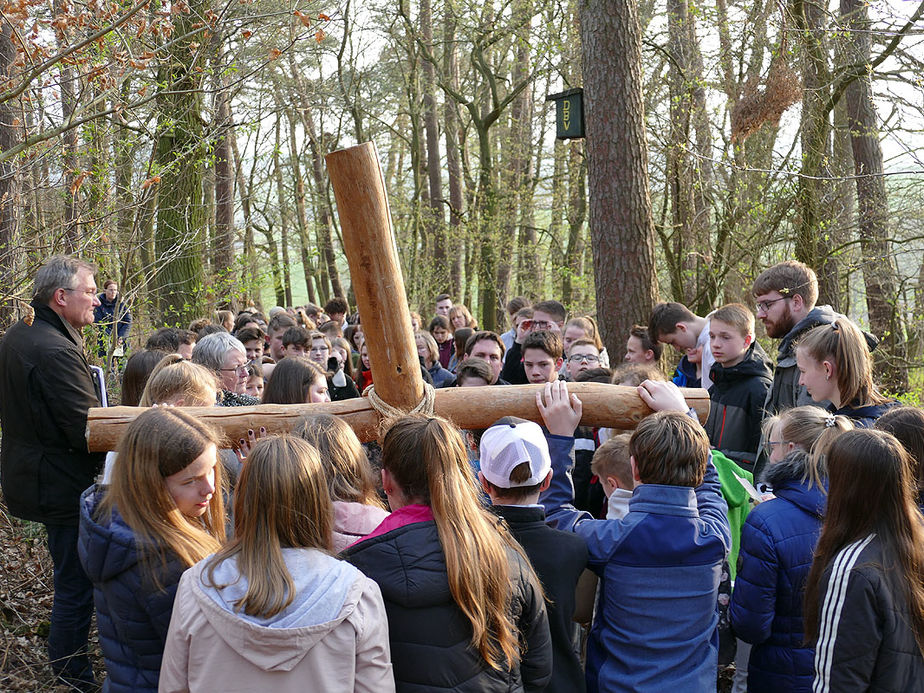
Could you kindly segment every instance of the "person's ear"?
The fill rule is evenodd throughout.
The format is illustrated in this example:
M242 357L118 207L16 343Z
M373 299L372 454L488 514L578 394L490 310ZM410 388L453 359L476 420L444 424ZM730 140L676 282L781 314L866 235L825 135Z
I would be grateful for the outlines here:
M563 365L564 361L562 357L559 357L556 361L554 370L556 371L560 370L561 366Z
M491 488L489 484L481 471L478 471L478 479L480 483L482 489L487 495L491 496Z
M645 357L646 361L654 361L655 359L654 353L653 350L649 349L645 351Z
M638 468L634 456L630 456L630 462L633 478L636 483L641 483L640 474L639 476Z
M54 291L53 297L55 304L62 307L66 305L66 301L65 297L68 292L65 288L59 288Z
M793 294L791 298L792 303L797 312L801 312L805 307L805 303L803 297L799 294Z
M382 487L385 494L389 496L394 494L394 486L393 479L391 475L386 468L382 468L381 471Z
M749 334L745 336L744 340L744 344L745 348L749 348L749 347L754 340L754 336Z
M826 380L830 380L835 375L836 371L834 365L831 361L826 360L821 362L826 374Z
M553 475L553 471L550 469L544 480L541 483L539 489L540 493L546 491L549 487L551 483ZM482 472L479 472L480 477Z
M675 324L675 330L681 332L686 333L687 329L687 325L683 322L679 322Z

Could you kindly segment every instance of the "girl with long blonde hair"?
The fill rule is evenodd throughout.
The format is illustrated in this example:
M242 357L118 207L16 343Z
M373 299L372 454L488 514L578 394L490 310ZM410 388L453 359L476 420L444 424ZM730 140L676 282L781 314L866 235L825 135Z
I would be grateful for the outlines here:
M225 536L221 465L217 457L218 439L214 431L186 413L165 407L144 411L128 427L119 445L110 485L88 488L81 500L79 552L84 569L93 583L99 634L109 679L107 689L113 693L157 690L161 658L177 585L184 570L218 549Z
M343 555L381 586L389 619L396 683L400 690L446 689L483 692L543 689L551 674L551 643L542 590L522 550L499 520L481 506L461 433L444 418L405 417L395 421L384 436L382 452L382 481L392 513L373 533L347 549Z
M334 513L333 550L339 552L371 532L386 518L387 513L377 491L374 474L365 451L353 430L340 418L327 414L317 414L304 417L292 433L306 441L318 450L327 482Z
M838 318L833 323L813 328L798 342L796 349L796 362L800 373L799 382L815 402L830 401L830 411L852 418L858 426L869 427L890 407L897 403L879 393L873 379L873 365L871 353L865 336L853 322L846 318Z
M317 451L305 441L291 436L260 439L249 453L234 496L234 538L212 556L187 571L180 582L166 646L160 682L160 693L226 690L321 691L394 691L385 610L378 586L352 566L330 556L332 527L331 505L326 477Z

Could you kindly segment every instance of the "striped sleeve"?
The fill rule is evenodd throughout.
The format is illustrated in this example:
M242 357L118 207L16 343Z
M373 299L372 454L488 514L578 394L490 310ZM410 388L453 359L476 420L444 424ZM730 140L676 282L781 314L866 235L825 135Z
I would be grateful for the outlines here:
M854 570L861 554L876 535L872 534L864 539L848 545L836 555L829 569L819 612L819 634L815 649L813 693L828 693L832 691L865 690L869 683L878 651L878 642L881 636L877 627L877 592L863 573Z

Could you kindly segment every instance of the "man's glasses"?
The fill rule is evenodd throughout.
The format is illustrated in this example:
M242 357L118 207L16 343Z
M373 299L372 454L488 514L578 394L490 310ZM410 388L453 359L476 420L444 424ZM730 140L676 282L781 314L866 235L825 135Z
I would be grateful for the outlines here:
M568 357L569 362L577 364L581 363L585 361L590 364L598 364L600 361L600 357L597 355L589 354L574 354Z
M91 290L82 290L85 295L90 296L96 296L96 289ZM62 287L63 291L77 292L82 291L74 288L66 288Z
M767 312L772 305L780 301L788 300L792 297L783 297L764 301L758 301L756 304L757 311L760 312L760 311Z

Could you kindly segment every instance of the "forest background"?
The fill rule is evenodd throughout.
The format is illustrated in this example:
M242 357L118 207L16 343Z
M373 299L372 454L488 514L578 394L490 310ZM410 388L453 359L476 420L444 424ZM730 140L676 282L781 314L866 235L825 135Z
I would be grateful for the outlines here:
M924 235L922 2L689 0L342 0L338 3L253 0L0 0L0 331L25 312L35 268L52 252L76 253L99 263L98 281L115 278L132 308L136 338L163 324L184 324L217 308L318 303L351 291L324 154L371 139L379 149L411 306L429 317L433 295L445 291L470 307L483 327L506 329L502 306L512 295L561 299L573 313L597 315L608 350L620 358L630 324L645 321L656 300L679 300L701 314L726 301L750 301L749 284L764 267L794 257L818 270L822 301L851 316L884 340L876 356L880 376L894 392L919 383L924 339ZM554 108L546 94L583 86L587 138L554 140Z

